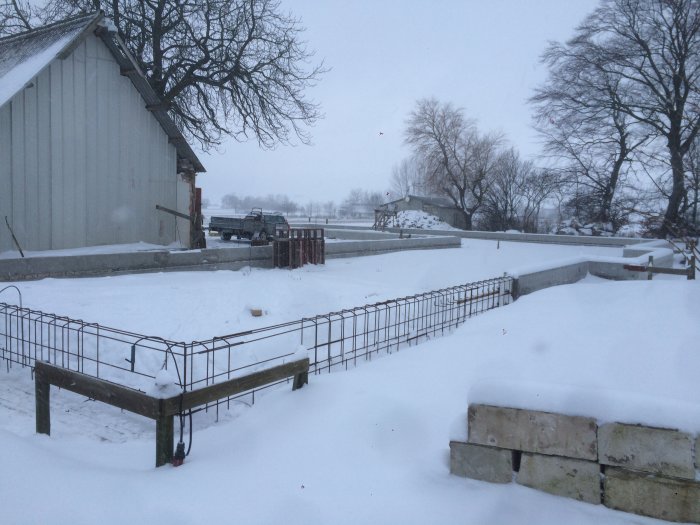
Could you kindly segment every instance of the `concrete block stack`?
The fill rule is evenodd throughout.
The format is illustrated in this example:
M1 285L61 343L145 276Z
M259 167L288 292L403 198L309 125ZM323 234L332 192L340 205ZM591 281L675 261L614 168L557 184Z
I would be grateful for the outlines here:
M450 470L452 474L495 483L514 482L553 494L595 504L603 504L614 509L671 521L700 523L700 483L697 479L700 468L700 437L676 430L617 423L600 424L592 418L479 404L472 404L468 410L468 442L450 442Z

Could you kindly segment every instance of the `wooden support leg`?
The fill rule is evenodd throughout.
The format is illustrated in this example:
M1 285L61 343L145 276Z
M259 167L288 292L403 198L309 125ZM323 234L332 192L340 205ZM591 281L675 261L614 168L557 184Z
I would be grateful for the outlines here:
M156 419L156 467L159 467L169 463L172 461L174 444L174 416L161 416Z
M36 417L36 433L50 435L50 385L45 379L43 374L35 373L35 395Z
M694 280L696 271L695 269L696 263L696 259L694 254L690 258L688 270L688 280ZM700 451L696 451L696 454L700 454Z
M294 376L293 385L293 390L296 390L301 388L306 384L308 384L308 371L306 371L298 374Z

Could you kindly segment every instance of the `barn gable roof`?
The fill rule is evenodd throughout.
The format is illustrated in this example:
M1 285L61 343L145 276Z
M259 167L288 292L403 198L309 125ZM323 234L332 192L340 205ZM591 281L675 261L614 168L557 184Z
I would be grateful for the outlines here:
M425 204L437 207L448 208L456 208L453 202L446 198L440 197L410 195L409 195L403 198L392 201L386 204L387 205L393 204L401 202L407 202L413 200Z
M152 113L176 149L180 158L191 162L195 172L205 172L204 167L172 119L134 60L109 23L105 21L103 13L90 13L0 39L0 107L7 103L11 98L26 86L54 60L67 57L89 34L93 33L105 43L119 65L122 74L128 77L145 102L145 108Z

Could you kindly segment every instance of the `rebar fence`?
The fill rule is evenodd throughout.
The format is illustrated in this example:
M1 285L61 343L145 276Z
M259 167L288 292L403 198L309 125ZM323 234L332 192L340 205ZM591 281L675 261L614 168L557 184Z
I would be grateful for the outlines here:
M368 360L380 353L389 353L450 331L470 317L510 303L514 280L505 276L338 311L281 324L188 343L138 334L0 302L0 359L4 360L8 369L13 365L32 367L37 360L148 392L153 390L155 377L163 370L168 370L173 383L184 391L191 391L296 359L309 357L311 373L320 373L357 364L358 360Z

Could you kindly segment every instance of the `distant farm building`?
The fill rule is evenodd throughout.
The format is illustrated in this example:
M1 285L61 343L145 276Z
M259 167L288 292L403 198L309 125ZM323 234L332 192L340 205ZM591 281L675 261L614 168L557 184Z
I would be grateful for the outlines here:
M466 229L466 220L463 214L449 199L438 197L430 197L409 195L403 198L379 206L381 210L401 212L411 210L422 211L435 216L451 226L462 229Z
M90 14L0 39L0 252L16 249L5 220L5 216L22 248L28 250L64 249L98 245L143 242L165 245L178 241L188 247L198 241L195 174L205 170L107 20L100 14ZM176 211L192 220L157 210L156 205Z

